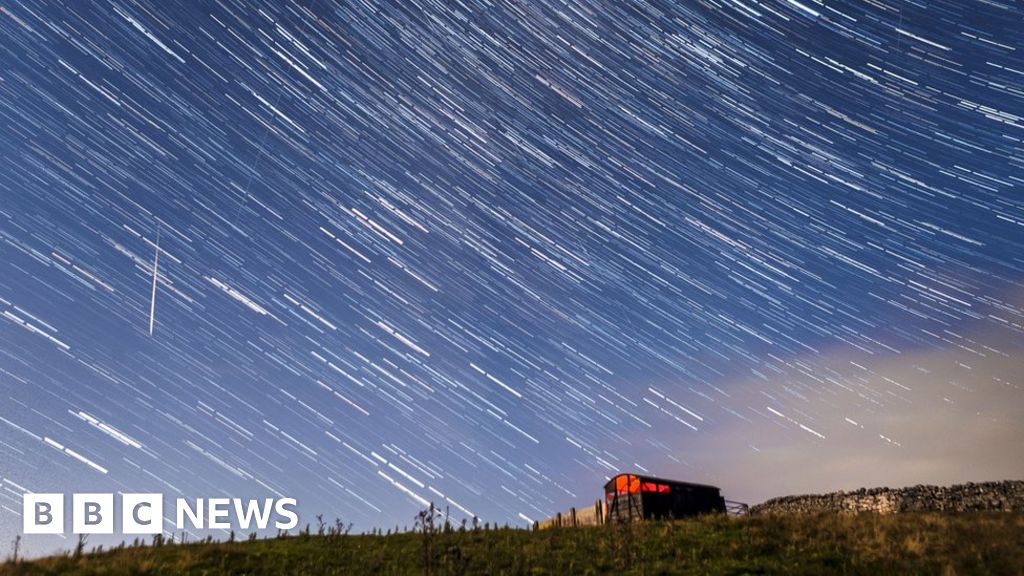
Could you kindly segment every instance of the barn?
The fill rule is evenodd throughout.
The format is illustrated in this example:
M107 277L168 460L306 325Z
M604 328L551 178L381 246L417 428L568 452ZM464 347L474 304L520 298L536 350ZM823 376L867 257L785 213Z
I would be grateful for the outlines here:
M596 525L619 521L684 518L711 513L748 514L747 504L725 500L717 487L630 473L622 473L611 478L604 486L604 498L584 507L571 509L535 523L536 528L564 527Z
M611 520L660 519L681 518L710 513L726 513L726 503L718 487L627 473L612 477L604 486L606 517Z

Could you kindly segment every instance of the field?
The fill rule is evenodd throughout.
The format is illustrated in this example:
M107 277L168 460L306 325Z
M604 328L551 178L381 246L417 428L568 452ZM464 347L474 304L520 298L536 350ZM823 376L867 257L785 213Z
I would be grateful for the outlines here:
M77 555L73 553L31 561L7 562L0 566L0 575L85 574L228 574L267 575L290 574L561 574L1008 574L1024 574L1024 513L975 512L950 514L912 513L899 515L707 517L681 521L535 531L504 528L449 530L428 526L426 530L385 535L304 534L263 540L134 546Z

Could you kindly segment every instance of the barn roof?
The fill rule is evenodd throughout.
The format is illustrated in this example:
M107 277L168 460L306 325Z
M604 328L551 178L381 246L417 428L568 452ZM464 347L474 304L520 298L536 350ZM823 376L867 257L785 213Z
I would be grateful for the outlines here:
M615 475L609 478L608 482L606 482L605 487L613 483L616 478L622 476L634 476L640 479L641 482L650 482L681 486L686 486L694 488L713 490L720 492L720 488L715 486L710 485L663 478L647 475L630 472L624 472Z

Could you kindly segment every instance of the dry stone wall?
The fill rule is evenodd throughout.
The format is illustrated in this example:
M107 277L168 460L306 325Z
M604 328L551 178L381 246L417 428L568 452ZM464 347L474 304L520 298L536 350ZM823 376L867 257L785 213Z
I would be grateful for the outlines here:
M839 492L817 495L788 496L771 499L750 509L750 514L810 514L822 512L831 512L853 514L868 512L885 514L915 511L1024 511L1024 481L1001 481L997 482L970 483L945 487L921 485L896 489L884 488L862 489L850 492Z

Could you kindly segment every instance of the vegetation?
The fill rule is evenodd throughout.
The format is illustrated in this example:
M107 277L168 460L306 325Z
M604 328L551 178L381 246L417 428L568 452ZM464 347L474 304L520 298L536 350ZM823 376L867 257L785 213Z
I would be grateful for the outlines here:
M231 574L419 574L440 575L487 574L829 574L1024 574L1024 513L908 513L899 515L706 517L695 519L533 531L485 526L454 526L434 507L418 515L414 532L353 535L339 522L327 530L322 520L318 531L262 540L170 544L160 538L150 546L139 545L81 554L72 553L31 561L12 559L0 566L0 575Z

